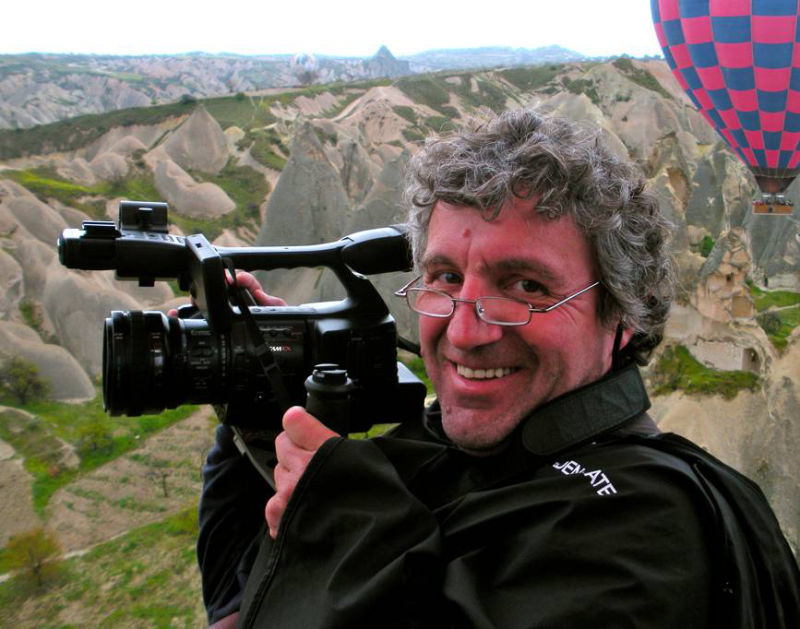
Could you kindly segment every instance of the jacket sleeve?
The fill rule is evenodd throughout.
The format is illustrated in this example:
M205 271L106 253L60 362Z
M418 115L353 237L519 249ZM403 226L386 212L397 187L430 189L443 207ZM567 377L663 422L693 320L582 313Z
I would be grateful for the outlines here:
M245 584L261 538L264 525L264 507L271 491L247 458L241 455L233 441L233 432L228 426L218 425L216 432L216 439L203 468L203 487L199 508L199 533L197 545L197 554L202 580L203 597L210 624L238 610Z
M327 441L312 460L297 486L284 514L276 541L266 536L253 572L261 575L248 583L239 626L250 627L312 628L317 627L443 627L435 621L443 611L439 610L442 573L439 527L432 512L410 493L382 453L372 442L334 438Z

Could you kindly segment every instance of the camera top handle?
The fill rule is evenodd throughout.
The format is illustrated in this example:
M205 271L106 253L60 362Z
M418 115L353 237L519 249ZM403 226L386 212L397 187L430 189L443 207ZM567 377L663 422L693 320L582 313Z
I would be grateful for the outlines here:
M201 234L184 237L167 234L167 206L162 202L121 201L119 226L110 221L85 221L80 229L65 229L59 239L60 262L69 268L91 270L114 269L118 279L138 279L140 285L151 286L155 280L177 279L181 288L187 290L193 285L196 304L206 314L212 331L224 333L230 329L233 313L228 303L224 272L226 265L248 271L324 266L332 270L347 291L347 297L319 312L324 315L356 313L376 315L389 313L386 305L374 287L362 275L409 270L411 266L410 254L403 225L398 225L357 232L334 242L299 246L235 247L215 247Z

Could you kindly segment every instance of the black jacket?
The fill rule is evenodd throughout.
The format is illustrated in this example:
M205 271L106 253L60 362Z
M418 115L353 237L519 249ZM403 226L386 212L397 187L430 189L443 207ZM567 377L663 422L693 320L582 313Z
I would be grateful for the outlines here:
M664 449L650 446L658 431L643 413L649 404L636 367L631 367L540 408L525 420L503 451L487 457L473 457L451 446L443 434L435 407L422 421L404 423L389 437L363 441L331 439L318 452L295 490L275 541L264 535L257 558L254 544L245 552L229 539L216 549L203 530L215 530L217 541L226 540L212 508L201 522L201 564L219 577L225 559L240 572L229 566L226 585L211 588L228 600L212 620L231 612L239 603L238 587L247 579L239 626L291 628L338 627L493 627L512 629L518 627L716 627L721 604L730 605L719 584L731 585L721 555L719 521L710 515L708 494L691 462ZM205 490L205 505L213 494ZM243 529L243 518L233 526Z

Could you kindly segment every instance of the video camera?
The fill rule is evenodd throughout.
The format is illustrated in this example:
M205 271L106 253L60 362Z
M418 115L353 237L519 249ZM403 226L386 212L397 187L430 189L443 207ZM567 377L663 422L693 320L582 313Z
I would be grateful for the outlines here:
M141 286L152 286L155 280L176 279L181 290L191 290L196 306L182 306L174 318L157 311L113 311L105 321L103 349L103 392L105 409L112 415L155 413L184 404L213 404L224 423L246 428L280 428L281 414L288 404L303 405L306 398L305 381L321 363L338 365L350 378L348 420L343 432L362 432L375 423L399 422L422 409L426 387L397 358L397 335L395 322L379 293L364 275L409 270L411 257L401 225L358 232L333 242L305 246L215 247L201 234L182 237L168 234L167 203L120 201L118 226L111 221L84 221L81 229L64 229L58 243L60 263L70 268L87 270L114 269L118 279L138 280ZM261 306L246 302L242 291L226 282L225 272L238 269L250 271L299 267L328 267L347 291L344 300L291 306Z

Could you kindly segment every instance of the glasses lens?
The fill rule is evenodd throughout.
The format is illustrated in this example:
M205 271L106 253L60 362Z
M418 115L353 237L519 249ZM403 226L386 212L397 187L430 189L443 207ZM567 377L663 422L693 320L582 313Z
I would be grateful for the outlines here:
M433 316L448 316L452 313L453 303L450 297L445 294L426 289L413 288L407 291L407 301L412 310L422 314Z
M482 319L488 323L507 324L526 324L530 319L530 313L526 304L510 299L494 297L485 297L478 300L478 306L480 313Z

